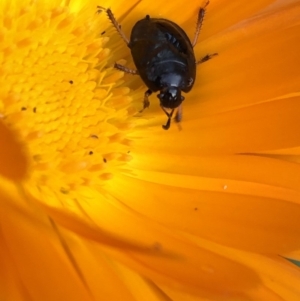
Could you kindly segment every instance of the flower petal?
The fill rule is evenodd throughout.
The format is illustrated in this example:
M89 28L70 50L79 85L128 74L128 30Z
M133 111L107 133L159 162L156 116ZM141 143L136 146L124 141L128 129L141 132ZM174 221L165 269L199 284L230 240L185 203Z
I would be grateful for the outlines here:
M0 162L1 160L0 167L0 175L1 175L13 181L18 181L25 178L27 171L28 167L28 163L25 154L24 145L19 142L15 137L15 133L7 128L1 121L0 124Z
M185 290L191 290L198 294L202 290L214 290L217 286L220 295L223 289L234 294L257 284L259 280L253 271L246 269L243 265L225 257L203 247L198 247L183 237L181 233L159 225L128 208L116 199L109 198L106 201L97 197L98 202L90 198L82 199L81 212L85 214L82 220L58 209L50 208L42 205L56 222L64 227L85 238L100 242L105 252L132 269L153 280L173 286L178 286ZM228 270L232 271L232 277L228 277ZM129 242L135 242L135 246ZM233 275L239 275L238 279ZM102 218L97 220L101 214ZM122 239L115 239L122 236ZM85 216L89 216L88 221Z
M298 179L300 178L300 172L296 164L255 156L203 157L173 156L167 155L168 166L157 165L157 171L153 170L155 159L153 152L151 160L148 155L137 154L137 160L132 162L134 174L120 177L114 180L117 190L110 186L110 193L117 198L120 199L134 210L147 217L173 228L186 231L226 245L264 253L280 253L294 250L300 247L298 237L300 233L300 226L298 222L300 216ZM128 185L135 188L128 193ZM142 202L138 196L143 196Z
M66 300L70 298L73 300L90 300L92 299L87 285L76 271L64 249L60 242L56 232L51 225L49 218L42 214L37 215L36 208L32 208L22 200L14 189L10 186L10 193L1 190L1 208L0 212L1 226L1 257L5 261L4 269L0 271L2 276L8 283L1 292L3 298L10 299L15 293L17 297L29 298L32 300L45 300L45 296L50 300ZM67 283L62 283L62 279L68 279ZM21 295L18 295L18 290Z

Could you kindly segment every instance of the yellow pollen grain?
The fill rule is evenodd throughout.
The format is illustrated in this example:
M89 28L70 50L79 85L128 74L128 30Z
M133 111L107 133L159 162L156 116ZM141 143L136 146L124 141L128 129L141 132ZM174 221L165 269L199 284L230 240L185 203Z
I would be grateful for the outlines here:
M92 165L88 170L92 172L96 172L104 169L105 168L105 164L94 164L96 165Z
M91 9L90 13L73 10L69 7L53 7L48 3L43 11L43 2L26 2L18 4L18 9L2 12L4 22L0 28L0 115L8 127L12 127L28 148L31 175L25 185L33 194L39 194L49 190L64 195L75 189L79 189L80 185L89 185L98 187L111 179L116 171L133 158L127 154L128 146L133 142L126 136L134 126L134 121L131 117L136 111L133 107L129 88L121 86L124 74L111 65L114 60L112 50L107 47L110 37L101 35L110 26L107 20Z
M114 71L111 75L106 77L103 81L104 84L113 83L117 81L123 77L124 75L124 73L120 71Z
M104 154L104 158L108 161L112 161L117 159L119 156L119 154L117 153L107 153L109 154Z
M101 175L100 179L105 180L103 181L108 180L109 180L113 178L113 175L110 173L105 173Z

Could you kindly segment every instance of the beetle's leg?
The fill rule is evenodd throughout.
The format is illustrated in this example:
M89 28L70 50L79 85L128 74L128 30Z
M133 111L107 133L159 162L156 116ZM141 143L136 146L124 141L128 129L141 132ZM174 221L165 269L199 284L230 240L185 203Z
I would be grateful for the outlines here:
M121 27L118 23L113 14L110 8L107 9L101 6L97 6L98 11L97 12L99 13L103 11L105 11L108 17L120 35L127 45L128 47L129 41L128 39L121 29Z
M214 53L212 54L208 54L198 61L197 60L196 64L200 64L205 62L209 60L213 57L217 55L218 55L218 53Z
M168 117L168 119L166 125L162 125L162 128L166 130L168 130L170 128L171 120L174 110L173 108L171 112L172 113L168 113L162 105L161 107L162 109Z
M175 121L178 123L181 122L182 118L182 105L179 105L179 106L176 113L175 117Z
M138 71L133 69L128 68L125 66L115 63L114 65L114 69L115 68L126 73L132 74L134 75L138 75Z
M145 92L144 96L143 105L143 109L139 111L140 113L144 111L144 110L150 106L150 103L148 98L152 93L153 92L149 89Z
M180 123L182 119L182 103L177 109L176 115L175 116L175 120L179 130L180 132L182 129L182 128L180 124Z
M207 5L208 7L209 2L208 0L204 6L205 7L201 7L198 13L198 17L196 25L196 30L192 44L193 48L196 45L199 35L201 29L205 14L206 10Z

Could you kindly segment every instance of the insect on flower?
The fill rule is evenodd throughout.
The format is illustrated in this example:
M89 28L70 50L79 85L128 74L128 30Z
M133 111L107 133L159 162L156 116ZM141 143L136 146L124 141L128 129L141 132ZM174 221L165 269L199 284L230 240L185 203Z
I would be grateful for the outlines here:
M209 0L205 5L199 9L195 35L192 43L184 30L177 24L169 20L161 18L152 18L148 15L143 19L138 21L131 30L130 40L126 37L111 10L98 6L98 13L105 11L108 17L122 38L130 49L137 70L130 69L125 66L115 63L115 68L130 74L140 75L145 84L148 88L144 95L143 108L141 112L150 105L149 96L154 92L159 91L158 97L160 101L160 105L162 109L168 117L167 123L161 127L166 130L169 129L174 110L177 108L175 119L179 123L182 118L182 102L185 98L181 94L182 91L186 93L192 89L196 76L196 66L207 61L218 53L208 54L198 61L196 61L193 49L197 42L200 31ZM170 113L166 110L170 109Z

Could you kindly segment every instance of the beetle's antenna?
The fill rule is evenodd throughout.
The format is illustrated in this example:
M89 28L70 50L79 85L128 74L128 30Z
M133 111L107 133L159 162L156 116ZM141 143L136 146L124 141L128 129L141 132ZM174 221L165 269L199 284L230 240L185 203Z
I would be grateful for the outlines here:
M98 12L99 13L103 11L105 11L108 17L117 31L120 35L127 45L128 47L129 41L128 39L121 29L121 27L118 23L112 12L110 8L107 9L101 6L97 6Z
M196 30L192 44L193 48L196 45L199 35L201 29L205 14L206 10L207 5L208 7L209 1L207 1L205 5L199 9L197 22L196 26Z
M168 119L166 125L162 125L162 128L166 130L168 130L170 127L172 117L174 110L173 108L171 112L172 113L168 113L165 109L165 108L161 106L162 109L168 117Z

